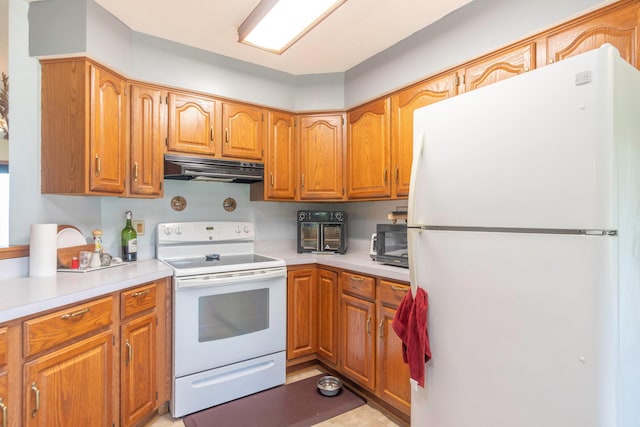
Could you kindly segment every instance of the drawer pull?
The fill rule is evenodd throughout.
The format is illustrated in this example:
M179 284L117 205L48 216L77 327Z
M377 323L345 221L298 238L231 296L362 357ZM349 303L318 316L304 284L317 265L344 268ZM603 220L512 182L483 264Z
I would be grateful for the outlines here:
M2 397L0 397L0 408L2 411L2 427L7 427L8 423L7 416L7 407L4 403Z
M125 342L125 344L127 348L127 354L126 365L130 365L129 364L131 361L133 356L132 353L132 347L128 339Z
M31 384L31 389L35 394L35 408L36 409L32 410L31 417L35 417L40 408L40 391L37 387L36 383L35 382Z
M150 293L151 290L149 289L145 289L147 290L139 291L135 292L130 295L134 298L135 298L139 297L144 296Z
M367 320L366 326L367 334L368 335L370 336L371 334L371 318L370 316Z
M401 286L392 285L391 288L393 291L398 292L406 293L408 292L410 288Z
M350 277L350 280L353 282L363 282L364 280L364 278L360 277Z
M67 313L61 316L61 319L66 320L72 318L78 317L83 315L90 311L88 307L81 310L71 313Z
M382 340L384 337L384 321L381 319L378 325L379 331L379 336Z

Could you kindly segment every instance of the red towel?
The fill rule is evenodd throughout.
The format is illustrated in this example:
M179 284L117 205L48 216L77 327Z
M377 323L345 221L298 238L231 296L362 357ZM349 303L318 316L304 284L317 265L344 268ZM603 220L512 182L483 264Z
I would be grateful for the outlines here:
M424 387L425 367L425 363L431 359L431 354L427 328L428 295L422 288L418 288L414 299L411 292L407 293L401 302L395 315L392 324L393 329L402 341L403 345L403 356L405 363L409 364L410 377L419 383L420 387Z

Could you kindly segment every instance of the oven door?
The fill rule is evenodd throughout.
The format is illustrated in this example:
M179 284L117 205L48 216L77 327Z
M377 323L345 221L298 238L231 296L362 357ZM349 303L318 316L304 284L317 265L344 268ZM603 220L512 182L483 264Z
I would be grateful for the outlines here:
M178 377L218 367L285 350L286 346L286 268L280 267L176 278L175 282L174 317L174 376Z

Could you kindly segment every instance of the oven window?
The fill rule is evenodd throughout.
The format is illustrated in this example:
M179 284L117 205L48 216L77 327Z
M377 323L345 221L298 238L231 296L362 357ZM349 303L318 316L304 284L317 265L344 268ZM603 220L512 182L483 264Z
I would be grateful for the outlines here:
M255 290L216 295L205 296L199 298L199 318L198 322L199 330L199 342L213 341L242 335L269 328L269 288L263 288Z
M323 238L324 236L323 245L323 250L339 250L341 247L341 229L342 231L341 225L334 225L324 224L323 227Z
M318 245L318 241L319 227L318 223L300 223L300 240L299 244L303 250L310 250L315 251L319 250Z

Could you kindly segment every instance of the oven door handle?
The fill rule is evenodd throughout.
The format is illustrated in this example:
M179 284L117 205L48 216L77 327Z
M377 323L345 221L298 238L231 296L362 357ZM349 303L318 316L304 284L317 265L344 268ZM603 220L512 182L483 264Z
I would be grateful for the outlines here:
M243 282L247 282L260 281L265 279L282 277L286 279L286 268L274 268L270 269L263 269L224 273L219 273L176 279L176 289L199 287L227 285Z

